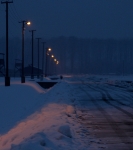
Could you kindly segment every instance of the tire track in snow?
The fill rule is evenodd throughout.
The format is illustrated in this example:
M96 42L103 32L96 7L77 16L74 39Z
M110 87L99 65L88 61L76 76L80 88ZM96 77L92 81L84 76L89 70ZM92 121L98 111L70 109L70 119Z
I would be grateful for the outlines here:
M117 136L121 141L122 143L126 144L126 145L128 149L128 150L132 150L133 149L132 144L133 144L131 139L129 139L131 138L127 136L126 131L126 129L124 132L123 128L119 127L123 124L126 126L127 125L123 122L121 122L119 123L114 120L111 115L109 115L107 111L102 107L100 107L102 106L98 104L97 100L96 100L89 94L87 90L81 87L79 88L82 89L91 100L91 102L95 105L98 110L103 116L105 118L105 122L108 123L109 123L109 124ZM93 88L87 85L90 88L101 93L102 94L102 98L105 102L107 101L106 94L110 97L108 98L112 97L110 95L105 92L105 93L98 89ZM114 107L121 111L127 115L132 118L133 117L132 114L129 113L118 107ZM84 82L83 85L85 85ZM133 125L132 123L131 126Z
M112 97L108 92L108 91L102 88L98 87L97 88L95 87L90 86L90 85L82 83L92 89L101 93L102 94L102 98L104 101L105 102L109 105L113 106L114 107L125 114L132 119L133 119L133 114L132 114L129 112L123 109L118 106L115 105L110 102L110 100L113 101L119 102L118 103L123 105L123 103L121 103L121 102L117 100L112 98ZM129 107L131 106L126 106Z

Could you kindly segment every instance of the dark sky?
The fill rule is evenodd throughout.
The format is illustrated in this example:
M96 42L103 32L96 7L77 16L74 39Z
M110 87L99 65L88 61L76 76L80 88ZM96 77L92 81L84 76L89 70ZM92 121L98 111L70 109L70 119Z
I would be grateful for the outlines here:
M62 36L74 36L84 38L133 38L133 0L13 0L13 4L9 4L9 29L10 29L9 33L10 37L17 37L15 36L21 37L21 24L17 22L25 19L29 20L33 23L30 27L26 27L25 36L29 37L32 34L28 31L36 28L35 36L38 37L48 38ZM5 5L1 3L0 8L0 37L5 36Z

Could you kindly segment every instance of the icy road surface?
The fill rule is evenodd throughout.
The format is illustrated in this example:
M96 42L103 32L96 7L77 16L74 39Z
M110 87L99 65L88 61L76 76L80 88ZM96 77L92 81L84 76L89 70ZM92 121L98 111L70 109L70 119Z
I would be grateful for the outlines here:
M74 102L78 104L74 107L76 107L77 113L79 116L79 122L83 124L84 127L86 127L93 138L98 139L100 147L98 148L110 150L114 149L119 150L133 150L133 84L132 80L126 79L122 79L122 80L117 77L117 79L98 77L94 76L92 77L88 77L80 79L79 78L77 79L78 83L79 81L82 83L76 84L75 89L77 88L76 92L75 90L75 95L77 95L76 102ZM95 146L95 141L89 141L92 142Z

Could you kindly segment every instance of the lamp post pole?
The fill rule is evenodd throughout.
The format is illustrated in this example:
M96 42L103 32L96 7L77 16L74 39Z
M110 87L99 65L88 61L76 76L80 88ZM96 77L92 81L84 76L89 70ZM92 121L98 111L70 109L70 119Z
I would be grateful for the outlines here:
M34 78L33 65L33 50L34 46L33 39L34 31L37 31L35 30L30 30L29 32L33 33L32 34L32 62L31 75L31 79L35 79Z
M42 77L44 73L44 56L45 44L47 42L42 42L43 46L42 57Z
M21 70L22 68L21 73L21 83L25 83L24 69L24 36L25 24L30 25L30 22L28 22L24 20L18 23L22 23L22 65Z
M46 58L45 65L45 78L47 75L47 57L48 53L47 55L48 51L48 48L46 48L46 52L45 57L46 57L45 60Z
M9 3L13 3L13 1L8 2L10 1L8 1L4 1L6 2L1 2L1 4L6 4L6 69L5 82L5 86L10 86L10 80L9 73L8 70L9 72L8 63L8 5Z
M47 65L48 60L47 59L47 55L49 55L48 51L49 53L51 50L51 48L46 48L45 58L46 56L45 61L46 59L45 64L45 78L47 75L47 69L48 63Z
M54 72L56 76L56 64L57 60L55 58L54 61Z
M21 83L25 83L24 69L24 26L26 21L22 20L24 21L18 23L22 23L22 67L21 70L22 68L21 73Z
M38 73L37 77L38 79L40 75L39 68L39 54L40 56L39 49L39 40L42 38L36 38L38 41Z
M26 21L22 21L22 72L21 79L21 83L25 83L24 69L24 25Z

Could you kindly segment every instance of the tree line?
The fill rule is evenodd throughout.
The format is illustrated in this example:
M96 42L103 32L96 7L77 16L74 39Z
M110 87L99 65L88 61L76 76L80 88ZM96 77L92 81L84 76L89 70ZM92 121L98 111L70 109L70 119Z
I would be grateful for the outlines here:
M56 67L56 72L62 74L126 74L132 74L133 72L133 39L118 39L120 40L112 39L95 39L71 37L67 37L61 36L62 37L58 37L49 39L45 39L46 43L45 47L50 47L52 48L52 52L59 61L58 67L57 65ZM17 38L13 38L9 40L9 68L12 69L14 68L15 59L21 59L21 39ZM25 39L25 66L31 64L31 39ZM37 40L34 39L34 65L37 66ZM5 53L5 38L1 38L0 41L0 53ZM42 65L42 44L40 41L40 68ZM52 73L52 69L53 67L49 65L49 71L51 68L51 75ZM52 62L51 65L53 65Z

